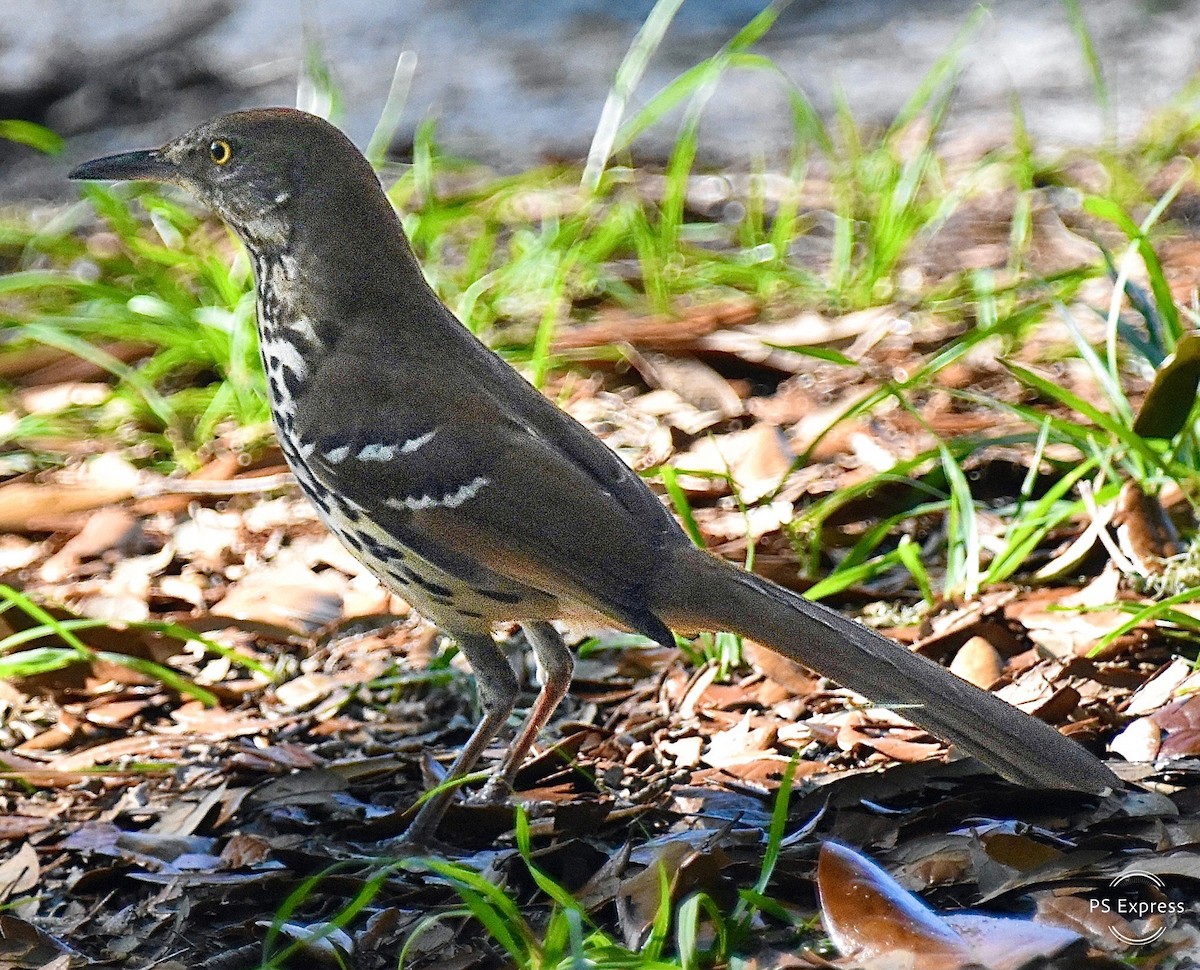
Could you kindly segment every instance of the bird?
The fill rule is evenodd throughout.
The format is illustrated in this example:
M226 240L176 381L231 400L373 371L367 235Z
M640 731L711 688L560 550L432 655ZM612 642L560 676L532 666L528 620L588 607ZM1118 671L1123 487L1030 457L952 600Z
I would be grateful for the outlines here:
M275 431L293 475L325 524L376 577L456 642L476 679L482 717L449 768L448 781L469 773L512 716L520 684L494 636L500 625L519 623L540 669L540 691L479 797L499 801L509 796L517 770L570 687L574 658L554 621L583 621L617 626L670 646L676 633L731 630L880 704L899 707L908 719L1019 785L1100 795L1121 787L1117 776L1096 756L1048 725L848 617L696 547L651 487L606 445L548 399L467 329L430 287L377 174L353 142L332 123L293 108L259 108L220 115L156 149L125 152L82 163L68 177L85 180L147 180L182 187L232 227L250 255L257 291L257 325ZM402 838L416 846L432 840L455 791L447 784L421 804Z

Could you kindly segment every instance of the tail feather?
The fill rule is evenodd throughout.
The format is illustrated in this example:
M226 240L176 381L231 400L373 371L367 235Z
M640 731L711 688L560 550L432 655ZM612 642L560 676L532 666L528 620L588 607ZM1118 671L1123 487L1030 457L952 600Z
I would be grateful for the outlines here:
M1122 787L1118 778L1091 753L1046 724L950 673L944 668L832 610L698 550L683 549L659 586L654 608L670 627L682 630L723 629L739 633L785 657L809 667L880 704L899 706L904 716L944 740L952 742L1010 780L1036 787L1101 793Z

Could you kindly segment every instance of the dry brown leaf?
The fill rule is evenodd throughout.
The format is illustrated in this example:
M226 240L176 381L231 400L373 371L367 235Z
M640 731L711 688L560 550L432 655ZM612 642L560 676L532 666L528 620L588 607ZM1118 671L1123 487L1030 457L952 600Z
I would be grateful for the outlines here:
M1112 521L1117 528L1117 537L1120 549L1143 574L1157 574L1163 572L1164 560L1180 553L1179 537L1169 517L1157 497L1148 495L1135 481L1127 481L1122 487Z
M697 767L701 761L701 754L705 739L698 735L692 735L673 741L664 742L660 747L662 752L674 760L676 767L691 769Z
M310 672L278 685L275 689L275 696L286 707L294 711L306 709L327 696L342 685L339 679L321 672Z
M762 796L770 795L778 789L782 778L792 760L781 754L764 754L752 759L726 765L720 768L708 768L697 771L691 776L694 783L710 783L739 790L752 791ZM802 761L797 763L795 778L800 780L829 770L828 766L821 762Z
M223 452L201 467L187 476L187 481L227 481L233 478L242 467L241 462L242 455L236 450ZM136 504L137 511L144 516L161 512L175 514L183 513L195 499L189 495L163 495L143 499Z
M79 486L48 483L42 484L13 482L0 487L0 530L23 532L47 531L44 526L52 519L58 519L67 514L95 509L121 502L132 497L136 491L132 483L118 483L107 487L96 485Z
M16 815L0 815L0 840L7 840L24 837L49 827L51 823L50 819L32 816Z
M63 942L15 915L4 913L0 915L0 945L10 966L43 970L66 970L73 965L85 965L88 960Z
M141 862L156 861L175 864L188 857L203 856L205 860L215 861L208 851L216 844L214 838L189 835L166 834L150 831L119 831L112 844L118 854L131 857ZM187 868L196 868L194 864Z
M1181 657L1177 657L1164 667L1159 670L1135 692L1124 708L1123 713L1130 716L1150 714L1165 706L1185 684L1193 673L1192 663Z
M1191 756L1200 753L1200 695L1193 695L1171 703L1147 718L1161 728L1165 734L1158 753L1160 757L1171 758Z
M155 701L151 699L137 699L130 700L106 702L89 706L84 713L85 719L94 724L107 727L126 726L140 713L153 705Z
M1115 906L1104 907L1096 905L1097 897L1073 895L1061 892L1046 892L1036 894L1038 921L1052 924L1083 935L1094 945L1106 950L1117 952L1127 950L1127 946L1119 940L1118 933L1126 939L1140 939L1153 931L1149 920L1143 921L1141 926L1136 926L1117 912ZM1161 917L1157 917L1157 923L1161 926Z
M973 913L954 913L945 915L945 921L967 944L972 955L972 965L987 967L991 970L1020 970L1020 968L1044 966L1047 958L1058 956L1071 949L1085 950L1086 944L1079 934L1067 929L1028 920L990 916Z
M677 456L672 463L680 475L680 484L688 491L701 494L723 494L730 490L724 476L729 476L744 502L752 502L775 490L793 465L796 457L781 429L759 422L749 429L700 439L686 452Z
M821 844L816 881L824 926L832 942L842 954L868 970L908 966L925 970L958 970L971 961L966 943L922 902L904 889L876 864L850 848L831 841Z
M40 878L41 871L36 851L30 843L24 842L16 852L0 864L0 899L7 901L14 897L29 891L37 886Z
M179 726L160 729L160 733L196 734L210 741L252 735L265 734L282 729L294 723L296 718L290 717L269 719L244 711L231 711L218 707L206 707L198 701L190 701L170 712L170 717Z
M69 540L62 548L42 565L41 577L48 582L58 582L70 576L82 561L98 557L111 549L132 547L141 533L141 523L125 508L109 506L98 510L89 516L82 530Z
M720 665L710 662L704 666L694 674L683 695L679 700L676 709L679 717L683 720L689 720L696 716L697 707L703 695L720 674Z
M1015 603L1005 612L1022 623L1030 640L1055 657L1064 660L1087 655L1102 638L1124 624L1129 618L1127 613L1119 609L1096 610L1096 606L1114 602L1117 598L1116 582L1119 577L1115 570L1104 574L1096 581L1074 594L1064 595L1062 589L1047 591L1045 603L1029 597ZM1078 612L1069 607L1080 607Z
M1097 514L1089 519L1085 528L1077 535L1055 552L1052 558L1034 573L1035 578L1041 581L1060 579L1077 571L1080 566L1100 540L1101 533L1108 528L1115 507L1110 503L1097 510Z
M239 763L245 765L256 763L260 766L260 770L269 770L273 768L281 768L289 770L303 770L321 767L325 761L306 746L285 742L271 744L257 746L241 753L238 759Z
M1162 744L1163 730L1149 717L1142 717L1135 720L1109 742L1108 749L1131 762L1153 762L1158 756Z
M47 347L32 347L5 353L0 364L0 376L15 378L15 383L24 386L50 385L66 382L93 381L111 378L109 371L99 364L82 358L70 352ZM152 344L124 342L109 342L98 345L105 353L125 363L129 363L156 352L159 348Z
M637 355L631 361L650 386L673 393L698 412L689 423L690 433L695 434L717 421L739 416L745 411L741 398L730 383L714 369L694 358L676 358L658 354L643 356Z
M230 869L247 868L262 862L269 858L272 850L268 842L256 836L243 833L235 833L223 847L220 856L222 868Z
M334 924L321 921L307 924L291 921L257 920L255 925L260 928L272 928L293 941L297 948L297 956L301 957L305 965L338 968L346 966L346 959L354 950L353 939L343 930Z
M914 737L928 737L924 730L872 725L856 712L853 716L843 723L838 730L837 744L842 750L849 751L860 745L870 748L897 761L908 763L917 763L944 755L944 746L937 742L925 742L909 740ZM872 731L863 731L862 727L871 727Z
M68 381L60 383L29 388L19 392L16 396L23 410L30 414L55 414L72 407L85 406L98 406L111 397L113 390L111 384Z
M554 342L554 350L578 349L618 344L628 344L643 350L681 351L693 349L700 338L720 328L735 326L753 320L758 312L757 302L743 296L725 301L681 309L677 316L636 316L620 311L610 311L598 316L596 322L586 326L560 332Z
M787 688L794 694L801 696L811 695L817 691L820 683L820 678L801 665L751 641L744 641L745 655L753 666L774 682Z
M342 614L344 580L329 571L319 574L297 563L290 563L279 567L259 569L242 581L232 585L225 597L213 607L212 614L288 628L300 633L311 633L336 621Z
M971 837L958 834L940 834L918 839L891 853L891 862L900 864L893 866L892 875L902 886L912 891L921 891L937 886L950 885L966 881L974 871Z
M1079 705L1081 696L1075 688L1068 686L1063 686L1053 691L1051 695L1042 699L1039 703L1026 707L1027 711L1040 719L1052 724L1057 724L1066 721Z
M1003 659L994 646L985 638L977 635L970 638L956 653L949 669L958 676L983 689L987 689L1002 676L1004 663Z
M198 740L194 737L154 735L134 735L97 745L55 758L51 763L54 770L64 773L76 772L119 762L123 759L136 758L143 761L173 758L184 748Z
M1011 589L989 590L954 608L936 613L922 624L920 637L913 643L912 649L923 656L941 661L951 659L957 650L973 636L981 636L1008 658L1023 649L1020 643L1009 628L1005 615L1006 608L1019 598L1019 590Z
M1063 856L1062 850L1026 835L1003 830L982 832L979 838L988 857L1002 865L1021 872L1033 870Z
M803 373L813 367L813 357L787 349L791 347L828 346L855 338L865 344L871 343L894 328L898 319L891 308L873 308L848 314L835 318L829 318L813 312L802 313L788 320L751 324L736 329L716 331L698 339L696 349L704 352L729 355L763 367L769 367L784 373Z
M878 865L848 847L827 841L822 846L817 869L817 886L825 927L835 945L855 966L868 970L957 970L970 966L985 966L993 970L1015 970L1060 953L1083 942L1077 933L1020 919L992 917L982 914L938 914L904 889Z
M724 768L750 761L760 760L763 753L773 749L779 726L774 723L758 728L751 728L751 716L748 712L730 729L713 733L701 759L712 767Z
M53 750L64 747L76 738L79 727L79 721L71 715L63 712L56 723L13 749L19 754L32 753L42 751Z
M644 416L656 422L656 428L650 435L661 436L664 430L669 438L672 427L689 436L702 434L709 428L723 420L718 411L702 411L672 390L654 389L630 399L628 405L631 412ZM663 457L669 456L672 449L669 442Z
M639 949L650 931L661 904L661 887L664 876L670 900L675 901L698 888L709 888L729 861L722 849L709 847L697 847L683 837L668 839L657 846L647 847L653 851L649 864L637 874L620 880L616 895L618 919L626 946Z

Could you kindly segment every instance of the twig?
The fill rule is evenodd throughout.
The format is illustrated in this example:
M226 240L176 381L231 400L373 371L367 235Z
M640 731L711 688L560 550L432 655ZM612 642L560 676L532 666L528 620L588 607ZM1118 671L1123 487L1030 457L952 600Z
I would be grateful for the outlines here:
M296 479L290 472L258 477L249 477L233 480L173 479L164 478L137 487L134 491L134 497L138 499L172 494L195 495L228 496L273 491L291 487L296 484Z

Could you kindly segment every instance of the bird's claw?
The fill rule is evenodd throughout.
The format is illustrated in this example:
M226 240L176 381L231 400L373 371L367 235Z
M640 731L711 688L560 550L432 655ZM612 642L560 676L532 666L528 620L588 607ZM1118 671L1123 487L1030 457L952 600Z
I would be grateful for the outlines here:
M459 851L449 844L435 838L432 833L411 835L408 830L399 835L379 842L376 845L379 855L405 860L413 858L434 856L449 858Z
M480 791L468 799L469 804L481 806L491 806L507 804L511 799L513 792L511 784L499 776L492 776Z

